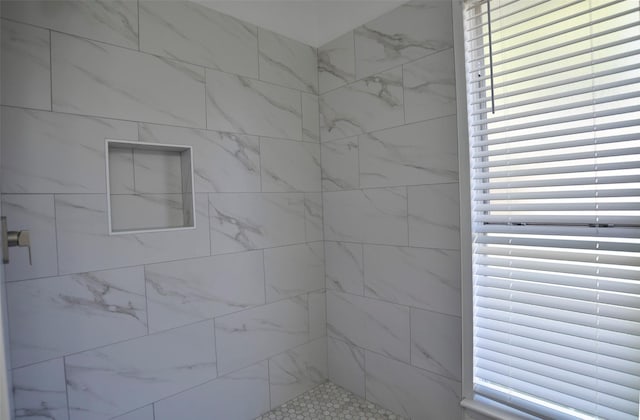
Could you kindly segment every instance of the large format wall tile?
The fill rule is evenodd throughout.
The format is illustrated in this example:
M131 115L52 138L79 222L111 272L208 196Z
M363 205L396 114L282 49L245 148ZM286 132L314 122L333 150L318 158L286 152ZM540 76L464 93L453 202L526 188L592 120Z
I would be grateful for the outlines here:
M137 127L135 123L45 112L4 107L2 111L2 168L3 172L2 193L102 193L106 192L105 171L105 138L115 139L138 140Z
M167 194L111 195L110 200L111 206L112 228L115 231L121 231L125 230L133 231L145 229L153 229L174 228L184 226L184 208L183 203L185 197L181 194L172 193L174 194Z
M42 29L3 20L2 24L1 65L2 104L31 108L51 110L51 88L49 31Z
M303 132L302 135L302 141L318 142L320 141L319 122L320 121L319 114L319 100L318 96L303 92L301 92L302 127Z
M267 303L287 297L299 295L303 293L318 290L324 288L324 251L322 241L304 244L273 248L264 250L265 284Z
M404 65L403 70L404 100L406 123L410 123L455 114L456 110L456 93L453 49L448 49Z
M457 181L458 177L457 148L457 126L455 117L447 117L389 129L363 135L359 137L360 155L360 183L362 187L374 187L429 184Z
M237 311L265 303L264 276L262 252L257 251L147 265L145 269L146 287L148 303L149 331L157 331L206 319Z
M222 375L243 367L272 356L308 341L309 335L308 312L308 304L306 295L293 298L286 299L263 306L216 318L215 322L217 345L218 370Z
M186 417L190 420L206 420L214 418L218 419L251 420L269 410L269 386L267 361L265 361L246 368L218 378L215 380L155 403L155 420L174 420Z
M414 0L360 27L355 30L356 68L356 75L357 79L379 72L427 55L453 46L452 17L451 3L446 1L436 1Z
M212 254L217 254L305 242L305 216L304 195L297 193L268 193L264 194L209 194L210 206L211 245Z
M43 418L51 420L68 420L67 400L63 359L60 358L22 368L12 370L14 412L17 419L32 419Z
M322 337L327 335L326 318L326 289L315 291L308 294L309 316L309 338L314 339Z
M85 1L63 0L56 1L44 0L32 0L28 1L16 0L2 1L2 16L9 19L47 28L107 43L135 49L138 49L138 9L136 0L105 0Z
M409 242L411 246L448 249L460 249L460 234L459 187L457 183L442 184L408 187L409 237Z
M410 321L409 308L386 302L334 291L327 291L327 320L328 336L346 341L353 345L371 350L408 363L410 359Z
M147 324L144 280L142 267L130 268L24 281L7 284L8 305L12 366L16 367L38 362L147 334Z
M454 315L460 315L460 255L458 251L373 245L364 245L364 282L365 296L375 297L397 303Z
M150 124L140 124L139 131L139 141L157 143L187 145L193 147L193 167L195 187L195 192L260 192L260 151L259 138L255 136L244 135L222 132L174 127Z
M318 56L319 90L321 94L346 84L355 81L355 66L354 39L353 30L318 48Z
M269 359L269 372L271 407L276 407L294 398L300 394L324 382L327 378L327 345L326 336L319 339L287 351Z
M68 36L62 34L52 33L52 98L54 111L66 112L131 120L197 127L205 127L204 86L204 70L199 67L121 48Z
M253 25L215 11L194 2L158 1L140 1L140 49L151 53L249 77L258 77L258 55L257 28Z
M362 244L357 244L342 242L335 242L325 241L325 248L326 270L326 288L360 295L364 295L364 282L363 249Z
M456 251L416 248L370 245L364 245L364 269L365 295L397 303L454 315L460 315L460 253Z
M462 337L461 318L453 316L445 315L434 312L411 308L411 329L412 337L411 364L418 367L431 371L455 380L461 381L462 362Z
M60 274L64 274L139 264L144 264L210 255L209 234L209 227L207 215L207 197L203 194L196 194L196 228L163 232L112 235L108 235L106 199L103 195L86 194L82 195L57 195L55 199L58 246L58 258Z
M260 79L265 81L316 94L318 90L318 81L316 49L300 42L261 28L258 30L259 42L259 67Z
M262 192L312 192L321 191L320 145L305 142L266 138L260 138L260 145L262 180Z
M215 130L258 135L279 138L301 140L302 136L301 98L299 91L243 77L206 69L206 82L207 128Z
M378 404L408 418L415 419L459 419L463 416L459 404L461 397L461 387L460 383L382 356L366 351L366 395L368 400Z
M325 240L340 241L380 243L403 245L408 244L406 188L370 189L363 190L328 192L324 193L324 218Z
M216 365L213 320L191 325L66 357L66 373L70 415L72 420L102 419L121 414L171 395L183 390L216 378Z
M134 410L130 412L114 418L113 420L154 420L153 405L147 405L147 406Z
M9 252L9 264L5 265L5 279L9 281L57 275L57 260L54 201L54 195L25 195L3 194L2 199L2 214L7 217L8 229L13 230L30 230L32 264L29 263L29 251L25 248L12 248Z
M330 381L364 398L365 394L365 361L364 350L334 338L328 336L328 359L329 377Z
M400 125L404 123L402 69L398 68L372 76L322 95L320 100L321 136L322 141L334 140L382 129Z
M359 185L358 137L349 138L322 143L322 157L321 161L322 165L322 185L323 191L332 191L358 189Z
M305 226L306 242L323 241L323 212L322 193L305 193L304 196L305 218Z

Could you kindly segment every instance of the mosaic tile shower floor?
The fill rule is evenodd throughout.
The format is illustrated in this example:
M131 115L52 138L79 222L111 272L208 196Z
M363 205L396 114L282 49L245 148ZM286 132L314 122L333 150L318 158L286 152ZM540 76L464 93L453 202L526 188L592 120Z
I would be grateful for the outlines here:
M330 382L325 382L290 401L257 418L256 420L403 420L403 418L393 413L363 399L348 391Z

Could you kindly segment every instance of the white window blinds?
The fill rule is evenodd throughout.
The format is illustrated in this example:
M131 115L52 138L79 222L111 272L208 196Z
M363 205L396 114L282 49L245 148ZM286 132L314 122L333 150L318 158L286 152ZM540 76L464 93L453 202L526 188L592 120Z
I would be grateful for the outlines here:
M533 414L556 418L638 419L640 386L640 1L634 0L492 0L466 2L464 12L470 153L474 294L473 365L474 393Z

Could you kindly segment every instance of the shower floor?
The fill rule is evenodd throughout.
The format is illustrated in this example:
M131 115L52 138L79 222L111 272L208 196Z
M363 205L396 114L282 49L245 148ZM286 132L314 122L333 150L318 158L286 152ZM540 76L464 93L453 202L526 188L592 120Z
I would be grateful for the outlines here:
M404 420L391 412L365 400L346 390L330 382L325 382L290 401L257 418L256 420Z

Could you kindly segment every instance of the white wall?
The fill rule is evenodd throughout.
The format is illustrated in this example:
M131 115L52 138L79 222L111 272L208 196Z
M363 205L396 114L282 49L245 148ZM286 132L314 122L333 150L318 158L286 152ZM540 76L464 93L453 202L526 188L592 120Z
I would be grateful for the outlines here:
M188 413L188 419L209 418L213 411L231 419L252 418L324 380L327 369L319 129L318 122L316 50L297 42L190 3L112 0L79 2L2 1L2 208L11 229L30 229L33 246L33 266L28 266L25 250L11 249L12 262L6 268L11 356L16 415L63 419L101 419L122 415L125 419L167 419ZM107 228L104 138L191 145L195 153L196 230L108 236ZM162 179L162 172L137 161L134 170L150 179Z

